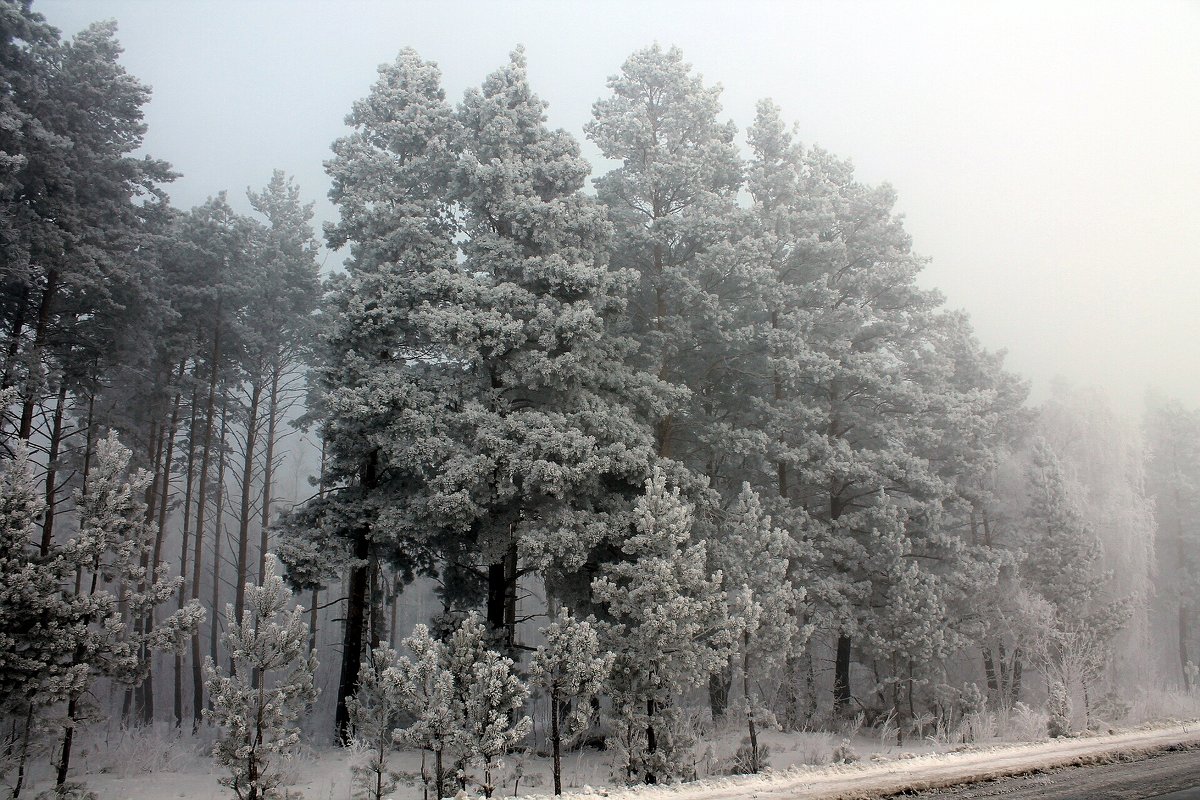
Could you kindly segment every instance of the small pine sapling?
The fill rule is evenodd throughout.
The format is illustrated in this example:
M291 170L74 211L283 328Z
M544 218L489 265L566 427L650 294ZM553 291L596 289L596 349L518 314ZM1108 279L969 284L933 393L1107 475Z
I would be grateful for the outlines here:
M448 789L444 761L445 755L459 735L455 710L455 695L453 678L446 666L445 646L434 638L426 625L421 624L415 627L411 636L401 642L412 654L411 658L400 658L396 665L399 683L403 687L402 708L414 721L400 733L400 741L432 753L434 758L434 775L435 799L445 796ZM429 800L428 793L429 780L423 765L422 776L425 786L425 800Z
M607 647L617 653L610 685L615 714L620 721L613 750L615 771L631 781L639 774L646 783L687 779L694 775L693 739L683 723L678 703L685 691L700 684L728 662L732 639L721 572L709 573L706 541L692 539L693 508L683 500L677 487L668 489L665 472L656 466L633 510L634 532L621 543L624 558L603 565L592 585L595 600L602 604L613 621L604 625Z
M794 586L790 579L791 561L797 555L795 542L788 533L772 525L772 518L765 513L757 494L745 483L728 517L726 534L715 546L714 560L722 571L728 588L728 607L735 634L734 647L741 669L748 737L742 767L750 773L757 773L765 763L758 741L759 721L774 722L771 714L755 691L759 678L770 674L807 634L796 623L796 609L806 594L803 588Z
M305 652L309 632L303 607L297 606L289 613L284 612L292 597L277 572L277 560L269 555L261 587L247 582L242 620L236 620L232 606L227 606L228 629L223 637L234 668L228 675L208 657L205 664L206 686L214 707L203 714L222 730L212 750L214 759L231 773L219 781L233 790L240 800L267 800L284 796L279 791L283 775L270 767L273 756L289 757L298 745L300 732L293 722L317 697L314 678L317 662L315 651ZM282 672L281 676L272 681L272 672Z
M561 742L560 719L563 708L573 701L576 709L568 721L568 732L574 734L584 729L588 722L591 698L600 693L612 669L616 654L601 651L598 633L589 620L582 621L574 619L564 607L551 624L540 630L547 641L532 657L530 668L530 683L542 689L550 699L554 794L561 795Z
M400 774L389 768L388 761L393 747L399 737L397 726L399 712L404 708L408 687L405 673L399 669L400 659L396 651L382 644L372 652L360 673L358 695L346 701L353 731L352 741L365 749L369 756L367 762L353 765L355 796L375 800L383 800L384 796L396 788Z
M491 797L495 787L492 778L500 758L527 735L533 725L528 717L515 717L528 696L528 690L513 672L513 661L487 648L487 630L478 613L471 612L450 636L445 648L445 663L453 682L453 701L451 705L460 733L453 742L458 753L459 788L465 788L467 768L476 761L483 770L482 780L478 782L485 797Z

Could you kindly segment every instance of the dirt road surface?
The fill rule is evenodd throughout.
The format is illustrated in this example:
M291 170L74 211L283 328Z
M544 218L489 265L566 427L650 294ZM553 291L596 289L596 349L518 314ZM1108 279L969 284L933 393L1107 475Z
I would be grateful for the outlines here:
M1200 750L1194 747L1138 756L1130 760L1118 760L1113 763L1088 766L1056 768L1020 777L1007 778L932 791L900 795L931 800L983 800L990 797L999 800L1142 800L1148 798L1159 800L1200 800Z

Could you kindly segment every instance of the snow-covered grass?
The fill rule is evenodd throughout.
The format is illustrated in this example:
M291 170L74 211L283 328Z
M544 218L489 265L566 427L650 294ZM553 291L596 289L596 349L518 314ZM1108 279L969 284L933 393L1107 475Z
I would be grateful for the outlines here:
M770 750L768 775L726 777L721 773L745 735L736 716L717 729L696 724L696 768L699 782L669 791L698 799L749 794L748 780L756 793L786 793L850 786L861 779L864 786L909 779L917 785L955 780L974 773L1013 772L1041 764L1100 757L1106 752L1143 749L1179 741L1200 742L1200 725L1193 723L1154 723L1113 736L1094 736L1046 741L1044 712L1020 704L1012 710L974 715L942 735L917 738L906 733L904 745L896 745L894 724L869 729L852 723L838 731L762 732L759 741ZM102 800L222 800L233 796L216 783L222 772L210 760L212 732L181 736L165 725L154 729L100 731L83 737L76 762L79 778ZM306 748L283 765L290 782L287 797L311 800L351 800L350 764L355 754L343 748ZM661 789L602 789L612 784L608 754L591 747L563 754L564 792L577 795L632 794L640 800L653 800ZM496 797L549 795L552 790L549 758L529 752L506 757ZM1191 695L1144 692L1131 703L1130 720L1200 718L1200 701ZM391 766L414 775L420 772L420 752L396 752ZM33 765L31 798L52 779L45 754ZM846 738L860 761L851 765L832 764L834 752ZM422 800L421 784L416 780L396 790L394 800Z

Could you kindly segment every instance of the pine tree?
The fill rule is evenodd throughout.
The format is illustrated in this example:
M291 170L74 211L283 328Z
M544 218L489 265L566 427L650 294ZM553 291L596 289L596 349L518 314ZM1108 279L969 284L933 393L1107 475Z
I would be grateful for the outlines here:
M593 583L593 594L607 614L605 646L617 654L610 689L622 729L616 767L630 780L641 776L647 783L686 779L693 764L687 752L689 741L679 728L678 705L682 691L701 684L728 659L731 636L720 573L709 575L706 542L692 539L693 509L682 500L678 487L668 490L665 472L656 467L634 509L635 532L620 544L624 559L602 565L601 575Z
M435 385L446 354L421 326L420 308L439 309L443 297L467 282L456 265L454 240L457 230L446 195L453 158L450 148L454 128L436 65L421 60L413 50L403 50L393 63L383 65L368 97L355 103L347 120L355 131L334 143L334 157L325 166L333 182L331 197L340 210L340 221L325 231L330 248L352 245L345 275L330 280L328 300L322 313L324 346L313 374L311 416L320 420L327 453L322 481L329 491L289 517L281 553L293 583L314 589L347 568L349 580L336 711L337 736L344 741L350 730L346 701L355 695L362 654L369 567L373 552L384 551L404 573L431 568L434 557L428 531L415 516L420 507L404 501L411 481L422 476L431 426L424 410L446 404L452 396ZM418 446L409 452L402 449L409 440ZM426 372L431 378L423 383L416 379Z
M449 789L444 760L459 735L455 702L455 686L453 676L447 667L445 646L432 636L427 626L418 624L402 644L413 656L400 659L396 667L405 690L402 709L414 720L400 733L403 742L434 754L433 784L436 798L444 797ZM429 778L423 774L427 793Z
M74 650L73 641L61 633L74 623L71 606L63 602L61 591L72 577L69 564L58 551L41 556L32 544L37 538L36 528L44 506L33 475L26 446L18 440L11 458L0 465L0 600L0 715L11 723L3 733L0 778L6 778L12 768L17 772L11 789L15 798L21 794L36 720L44 708L61 699L47 690L64 682ZM11 401L17 394L11 389L0 392L0 397Z
M737 219L735 197L741 181L742 164L734 142L735 126L718 121L720 87L705 87L678 49L653 46L634 52L608 81L612 95L595 103L586 132L605 157L620 162L620 166L596 180L597 197L605 206L614 225L612 267L631 270L637 276L629 311L631 328L640 346L635 360L641 369L668 384L667 404L653 408L657 455L678 459L702 474L711 474L722 447L731 445L729 437L718 443L712 395L734 390L728 374L726 313L741 290L739 263L727 263L722 247L734 235Z
M545 127L545 104L531 91L519 51L450 115L435 68L407 50L381 70L381 80L350 117L357 133L338 142L330 166L343 221L330 231L330 244L353 243L347 277L335 286L327 320L325 365L319 369L315 417L323 419L330 454L326 485L339 487L292 518L293 538L320 537L321 545L288 545L296 574L330 573L335 561L352 564L341 695L357 681L367 566L375 557L407 576L418 570L438 574L452 611L484 605L490 625L505 632L503 647L514 646L518 579L541 570L557 596L588 595L577 571L615 538L651 457L652 445L638 408L656 404L656 381L625 366L632 342L612 329L622 311L622 276L606 270L601 251L607 231L602 212L580 192L589 168L569 135ZM323 565L300 561L324 553Z
M70 641L74 649L61 679L46 686L49 696L66 702L55 786L66 786L76 728L95 713L88 703L94 679L103 676L130 687L138 686L149 671L150 658L157 651L181 648L186 638L194 635L205 615L198 603L188 604L147 632L134 624L174 597L183 579L168 577L166 563L145 567L153 546L153 537L142 498L151 477L143 470L128 474L131 453L111 434L96 444L96 454L84 488L76 491L75 504L79 519L78 533L61 548L61 556L73 572L74 593L64 588L70 626L58 633Z
M1035 629L1033 649L1051 685L1052 724L1065 733L1070 727L1070 695L1077 680L1084 692L1085 710L1090 723L1089 689L1110 659L1114 637L1129 620L1132 608L1131 597L1115 596L1111 589L1112 573L1102 569L1103 547L1080 509L1076 488L1072 487L1055 452L1041 437L1034 441L1028 476L1029 501L1026 519L1026 556L1020 567L1023 583L1048 609Z
M1174 659L1179 666L1184 691L1194 690L1193 675L1188 666L1200 661L1193 638L1193 621L1200 604L1200 414L1176 402L1152 396L1148 401L1144 424L1151 452L1148 473L1148 487L1154 499L1160 542L1158 549L1159 575L1166 579L1157 593L1174 632Z
M413 694L413 688L407 681L397 652L389 647L382 645L372 651L371 656L361 673L358 693L348 704L353 733L352 741L366 750L367 757L364 763L357 763L352 766L356 797L364 797L370 800L384 800L384 796L395 789L400 774L388 767L389 757L399 733L397 726L401 710L405 708L405 699Z
M561 770L561 755L562 735L560 726L564 711L574 705L575 710L568 719L568 732L573 733L585 728L590 717L591 701L601 693L612 670L615 654L601 651L599 634L592 618L578 620L565 608L560 608L553 622L540 630L547 643L539 646L531 658L529 670L529 685L539 688L549 697L554 794L562 795Z
M503 756L517 746L531 732L532 722L528 716L517 716L528 696L528 690L514 671L512 659L488 649L473 665L470 682L464 688L462 741L465 747L466 764L477 763L483 775L477 782L485 797L491 797L495 789L494 774Z
M276 559L268 557L266 579L262 584L246 586L246 606L239 620L227 606L227 629L223 637L235 669L228 673L208 658L204 666L207 688L214 706L203 714L221 730L212 752L215 760L231 772L219 782L233 790L240 800L282 797L283 774L274 759L292 755L298 745L300 733L294 722L318 696L313 677L317 666L316 651L305 652L308 631L303 608L297 605L289 614L286 610L292 596L277 573Z
M758 723L763 719L769 725L773 720L761 696L756 696L754 689L780 669L786 659L801 648L808 631L801 631L797 621L797 609L805 595L805 588L793 584L791 562L799 555L796 543L788 533L772 525L771 517L766 514L756 493L746 483L725 520L726 535L715 542L715 562L721 570L728 597L729 613L734 632L734 656L741 671L743 696L749 736L749 770L757 774L762 765L759 758Z

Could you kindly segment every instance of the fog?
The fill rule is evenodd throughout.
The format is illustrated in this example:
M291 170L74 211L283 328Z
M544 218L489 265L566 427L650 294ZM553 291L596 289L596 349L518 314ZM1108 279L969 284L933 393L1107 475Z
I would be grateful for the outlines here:
M116 18L128 70L155 89L147 114L146 150L184 173L169 190L176 206L189 207L226 187L241 205L244 187L262 185L275 167L293 173L307 197L317 200L317 221L333 218L322 164L353 100L364 95L379 65L407 45L440 64L451 100L502 63L514 44L526 46L532 85L550 103L549 120L579 137L606 79L634 49L655 41L680 47L706 80L723 84L725 113L744 131L760 96L770 96L798 126L799 138L854 160L861 180L893 183L917 251L931 259L922 281L943 291L950 306L965 309L986 347L1009 350L1009 366L1032 380L1034 402L1046 397L1053 378L1104 388L1120 408L1136 414L1148 386L1193 404L1200 391L1194 344L1200 337L1200 224L1200 47L1200 5L1193 3L653 3L169 3L44 1L35 7L68 36L97 18ZM596 148L584 140L585 151L599 167Z

